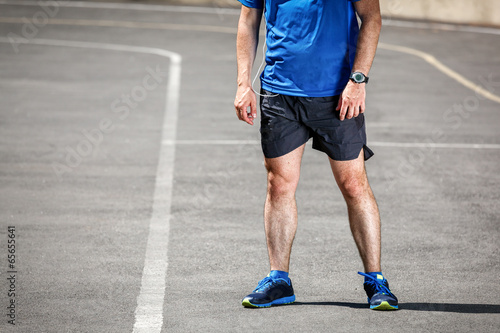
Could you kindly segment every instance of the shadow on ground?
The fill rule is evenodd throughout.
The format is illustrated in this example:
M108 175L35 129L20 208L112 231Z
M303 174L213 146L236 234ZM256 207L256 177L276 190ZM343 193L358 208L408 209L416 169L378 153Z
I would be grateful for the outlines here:
M448 303L399 303L399 310L428 311L445 312L468 313L500 313L500 305L492 304L470 304ZM368 308L366 303L336 302L296 302L292 305L299 306L319 305L324 306L336 306L354 308Z

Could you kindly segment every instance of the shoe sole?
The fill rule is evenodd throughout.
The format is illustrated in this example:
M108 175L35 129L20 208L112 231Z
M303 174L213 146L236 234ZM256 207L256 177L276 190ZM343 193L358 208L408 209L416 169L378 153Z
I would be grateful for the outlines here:
M370 305L370 309L375 310L398 310L398 305L390 305L387 301L383 301L378 305Z
M277 299L269 303L259 304L254 304L250 302L247 298L243 299L242 304L244 307L259 308L267 308L272 306L273 305L283 305L290 304L294 302L295 302L295 295L278 299Z

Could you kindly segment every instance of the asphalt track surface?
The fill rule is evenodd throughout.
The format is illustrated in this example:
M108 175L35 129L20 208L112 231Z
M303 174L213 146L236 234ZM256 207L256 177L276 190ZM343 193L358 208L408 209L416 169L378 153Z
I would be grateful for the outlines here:
M400 312L378 312L367 310L361 277L355 273L363 268L349 230L345 205L330 173L326 157L307 146L298 193L299 227L292 255L291 275L298 299L294 305L254 310L241 307L240 302L269 271L261 216L266 185L258 129L237 121L232 106L235 90L235 31L238 15L217 8L137 7L127 5L59 7L51 21L30 32L22 16L33 22L33 15L43 10L36 4L11 5L0 3L0 250L0 278L1 332L223 332L248 331L337 332L494 332L500 325L499 201L500 197L500 104L495 100L500 94L500 34L457 30L453 27L412 27L413 23L386 21L368 89L367 123L369 144L376 154L367 164L367 171L381 210L383 225L383 270L400 302ZM16 326L7 323L9 279L7 256L8 226L15 226L16 246L15 278ZM8 42L8 33L24 36L25 41ZM460 76L442 72L439 63Z

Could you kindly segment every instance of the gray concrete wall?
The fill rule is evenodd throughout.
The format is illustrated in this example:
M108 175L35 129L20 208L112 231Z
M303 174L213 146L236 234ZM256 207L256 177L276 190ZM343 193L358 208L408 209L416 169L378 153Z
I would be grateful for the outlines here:
M204 6L210 7L239 8L242 4L236 0L146 0L142 2L149 2L162 3L176 5L183 5Z
M380 0L382 14L387 17L415 19L432 20L457 23L463 23L500 26L500 0Z
M500 0L380 0L382 14L386 17L426 20L442 21L445 22L500 26ZM155 0L155 2L161 2L171 4L177 4L207 6L222 7L240 7L238 0Z

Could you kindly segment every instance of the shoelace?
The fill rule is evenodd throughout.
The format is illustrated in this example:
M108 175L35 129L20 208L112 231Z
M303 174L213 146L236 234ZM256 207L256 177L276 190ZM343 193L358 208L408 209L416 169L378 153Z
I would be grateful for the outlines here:
M364 282L366 283L373 286L376 291L376 293L382 293L387 294L392 296L393 295L391 291L384 285L385 279L381 281L371 275L360 272L357 273L361 275L369 278L371 280Z
M269 277L266 277L260 281L259 282L257 288L253 291L256 292L260 291L260 289L263 289L274 282L272 278L268 276Z
M286 279L280 278L274 279L268 276L260 281L259 282L257 288L253 291L256 292L257 292L268 287L269 286L271 286L279 281L283 281L289 285L290 285L290 282L285 280Z

